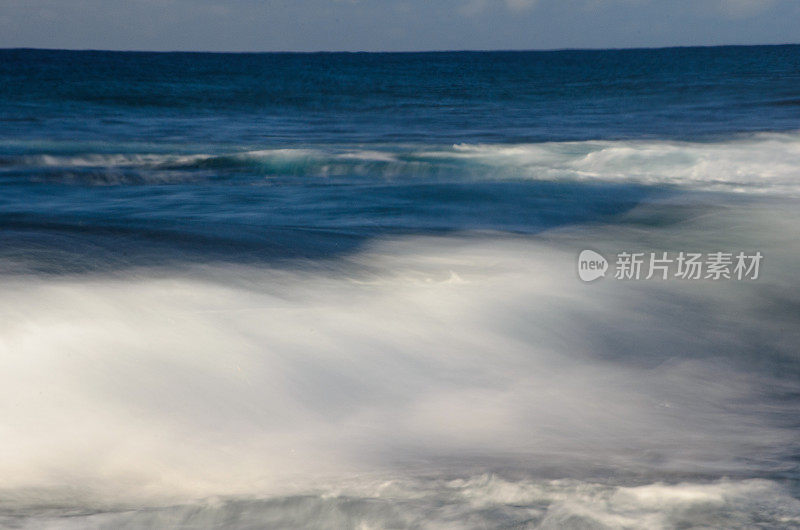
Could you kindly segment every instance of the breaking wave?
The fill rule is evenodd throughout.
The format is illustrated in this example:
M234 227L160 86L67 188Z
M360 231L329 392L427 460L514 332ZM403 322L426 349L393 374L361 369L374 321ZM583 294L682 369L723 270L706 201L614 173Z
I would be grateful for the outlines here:
M798 503L778 480L795 466L797 373L796 285L791 280L798 243L791 238L798 213L775 206L767 216L763 209L709 211L689 223L650 229L645 242L635 225L564 230L537 238L526 236L412 237L379 242L344 259L307 267L194 266L129 270L97 275L6 276L0 300L0 357L5 362L0 380L0 432L8 458L0 459L1 515L18 525L42 525L51 512L58 526L146 528L171 524L243 527L253 518L280 526L412 526L425 518L446 527L524 524L546 527L629 526L650 528L698 525L736 528L764 521L775 525L797 522ZM576 249L588 244L601 251L645 245L708 248L723 244L760 248L769 258L769 272L755 283L610 282L588 286L575 279L573 267ZM728 228L743 214L753 231L725 241Z
M697 527L739 529L759 527L788 528L800 525L800 502L778 483L764 480L724 480L702 483L655 483L646 485L618 486L571 480L534 481L504 479L496 475L484 474L465 479L445 480L362 480L357 483L346 481L301 494L264 499L225 499L138 511L117 511L90 513L73 513L61 518L57 507L34 518L0 516L0 522L19 528L99 529L108 528L213 528L239 529L252 528L255 520L259 527L337 529L346 528L433 528L442 529L512 527L550 529L626 528L647 530Z
M445 179L486 180L523 179L637 183L652 185L688 187L692 189L797 196L800 192L800 133L761 133L714 142L621 141L550 142L529 144L457 144L446 148L434 149L408 145L357 146L265 149L213 154L115 153L35 154L4 158L0 171L7 175L23 175L29 178L57 178L90 181L114 184L179 181L197 178L223 178L230 175L262 178L295 177L310 179L381 179L388 180Z

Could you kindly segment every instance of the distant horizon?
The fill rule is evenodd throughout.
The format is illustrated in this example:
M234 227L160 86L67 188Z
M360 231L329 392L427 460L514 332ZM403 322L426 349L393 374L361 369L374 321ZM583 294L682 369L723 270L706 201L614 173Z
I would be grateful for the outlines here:
M87 48L63 48L20 46L0 47L0 51L40 51L138 53L231 54L405 54L448 53L519 53L589 51L627 51L650 50L685 49L699 48L772 47L800 46L800 42L783 42L785 43L729 44L713 44L649 46L613 47L579 47L514 49L510 48L484 49L437 49L415 50L221 50L141 49Z

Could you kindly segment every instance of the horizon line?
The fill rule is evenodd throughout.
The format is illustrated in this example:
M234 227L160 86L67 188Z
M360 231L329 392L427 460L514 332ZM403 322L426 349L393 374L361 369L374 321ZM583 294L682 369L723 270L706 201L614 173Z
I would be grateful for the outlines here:
M765 47L800 46L799 42L786 42L784 43L737 44L700 44L656 46L608 47L572 47L550 48L536 48L458 49L402 50L310 50L306 51L292 50L235 50L229 51L221 50L179 50L113 49L91 48L57 48L24 46L0 47L0 51L40 51L63 52L94 52L117 53L206 54L376 54L424 54L447 53L521 53L544 52L595 51L626 51L704 48Z

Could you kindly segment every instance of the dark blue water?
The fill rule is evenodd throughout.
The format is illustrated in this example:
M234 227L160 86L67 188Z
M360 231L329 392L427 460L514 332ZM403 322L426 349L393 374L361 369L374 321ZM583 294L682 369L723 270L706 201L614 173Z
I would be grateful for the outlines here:
M131 260L149 243L180 249L182 258L227 255L229 259L249 259L259 254L318 255L356 247L361 240L381 233L468 230L532 232L563 224L587 222L623 212L645 198L665 193L664 186L643 186L637 180L610 182L576 182L581 173L547 176L547 157L541 166L504 154L465 159L452 156L454 145L527 145L544 142L565 142L559 156L567 163L597 149L567 142L661 140L725 141L744 133L793 130L800 122L800 46L764 46L608 51L378 54L217 54L89 52L26 50L0 50L0 177L4 187L0 207L5 248L30 243L42 234L60 234L72 241L107 237L131 247ZM287 246L284 241L290 231L303 240ZM324 245L333 233L342 239L337 245Z
M763 46L645 50L530 52L376 54L225 54L135 53L4 50L0 56L3 139L201 143L227 146L325 143L395 143L522 142L653 137L682 139L747 131L796 129L799 103L800 46Z

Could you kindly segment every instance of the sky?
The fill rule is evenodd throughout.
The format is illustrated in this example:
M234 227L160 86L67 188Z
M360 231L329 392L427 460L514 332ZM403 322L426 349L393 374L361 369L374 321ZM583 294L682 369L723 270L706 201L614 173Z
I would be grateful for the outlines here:
M224 0L0 0L0 47L136 50L270 51L392 51L654 47L692 45L800 43L800 0Z

